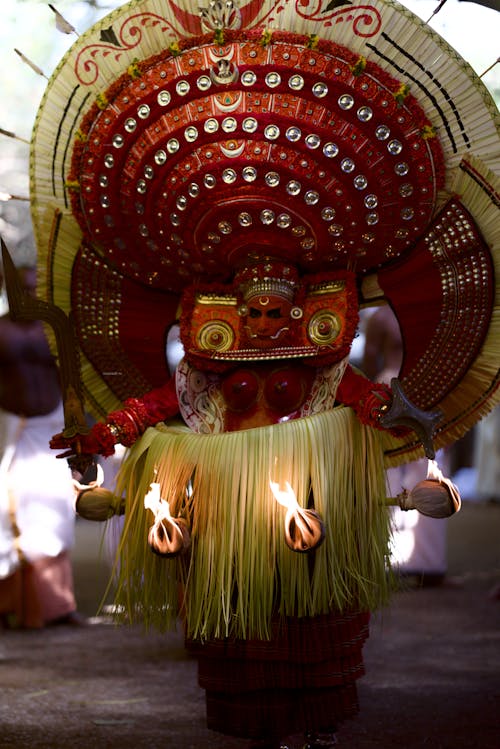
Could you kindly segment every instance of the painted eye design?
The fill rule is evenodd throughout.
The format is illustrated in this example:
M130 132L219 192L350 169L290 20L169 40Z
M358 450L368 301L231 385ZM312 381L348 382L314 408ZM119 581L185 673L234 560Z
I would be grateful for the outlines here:
M210 351L227 351L233 345L235 337L234 331L229 324L221 320L213 320L203 325L197 333L196 340L198 345L201 350Z
M308 336L312 343L319 345L327 345L333 342L338 336L341 329L341 325L339 317L329 310L318 310L312 317L309 323L307 332Z

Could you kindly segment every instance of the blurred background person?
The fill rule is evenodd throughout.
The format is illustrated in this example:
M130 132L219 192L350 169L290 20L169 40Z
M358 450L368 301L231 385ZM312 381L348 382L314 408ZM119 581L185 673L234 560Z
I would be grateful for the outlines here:
M69 552L74 542L74 493L70 468L65 461L56 461L48 446L50 437L64 422L58 371L40 321L13 321L7 313L0 317L0 622L7 627L38 628L53 623L84 624L86 620L78 614L74 595L72 567ZM18 274L27 293L35 295L36 273L33 267L21 267Z
M397 507L391 509L393 526L392 563L400 574L406 577L414 577L420 585L439 585L444 581L447 570L447 520L428 517L415 510L404 511ZM365 341L361 369L371 379L390 384L391 379L398 376L402 364L403 356L402 340L398 321L391 308L386 304L366 316L364 333ZM427 457L386 470L388 496L395 496L405 489L411 488L427 477L428 462ZM449 475L448 451L439 451L437 458L439 466L445 475Z
M498 406L480 421L476 428L476 438L474 456L475 495L479 501L493 502L500 503L500 408ZM490 591L490 597L500 602L500 583L496 583Z
M476 433L475 456L475 467L476 495L478 500L500 502L500 407L497 407L482 419L477 426Z

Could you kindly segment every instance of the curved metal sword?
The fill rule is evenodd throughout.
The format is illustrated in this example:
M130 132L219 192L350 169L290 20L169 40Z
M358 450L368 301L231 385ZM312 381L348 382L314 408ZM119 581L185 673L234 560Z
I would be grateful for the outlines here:
M88 434L89 430L84 416L82 387L78 349L72 317L68 315L58 306L34 297L27 293L23 287L18 273L5 242L1 238L2 255L5 283L9 306L9 314L14 321L40 320L48 324L54 330L64 409L64 426L63 435L68 438ZM83 474L92 461L92 456L78 454L67 459L71 468Z

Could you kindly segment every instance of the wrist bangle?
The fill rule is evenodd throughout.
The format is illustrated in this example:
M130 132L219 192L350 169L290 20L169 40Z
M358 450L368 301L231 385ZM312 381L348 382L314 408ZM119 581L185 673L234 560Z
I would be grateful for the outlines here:
M92 432L97 442L98 448L98 452L105 457L107 457L114 454L114 446L116 443L116 439L112 432L110 425L106 423L98 422L92 428Z
M136 398L130 398L124 401L125 411L128 411L132 416L141 434L146 430L150 423L148 416L148 410L142 401Z
M108 423L107 425L111 434L112 434L113 438L115 438L116 442L120 442L121 435L121 431L116 425L112 423Z
M138 438L141 433L132 413L131 413L129 409L124 409L124 410L111 413L108 417L108 426L111 430L113 426L121 444L127 447L131 446Z

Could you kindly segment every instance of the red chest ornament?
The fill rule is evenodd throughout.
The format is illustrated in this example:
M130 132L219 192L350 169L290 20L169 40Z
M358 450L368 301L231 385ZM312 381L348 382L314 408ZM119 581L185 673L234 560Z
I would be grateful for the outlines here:
M286 416L291 416L302 406L310 390L315 375L312 370L297 363L295 366L280 366L258 365L252 368L239 369L229 374L222 380L221 389L224 402L229 412L236 414L241 414L262 409L270 416L274 415L273 421L277 421Z

